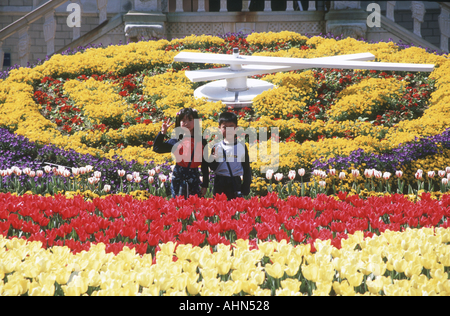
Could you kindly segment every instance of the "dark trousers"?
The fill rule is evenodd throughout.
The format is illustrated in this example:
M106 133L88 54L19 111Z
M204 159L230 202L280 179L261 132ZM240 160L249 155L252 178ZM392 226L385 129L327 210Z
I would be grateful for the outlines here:
M242 184L240 176L237 176L233 178L231 177L215 175L214 182L213 195L220 194L224 193L227 197L228 201L229 200L236 198L236 191L241 191L241 186ZM234 180L234 185L233 183Z

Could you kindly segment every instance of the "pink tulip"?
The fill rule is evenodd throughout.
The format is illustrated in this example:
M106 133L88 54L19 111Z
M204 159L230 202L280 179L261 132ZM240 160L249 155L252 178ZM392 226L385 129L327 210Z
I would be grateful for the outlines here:
M296 172L294 170L290 170L288 176L288 177L290 180L294 180L296 176Z
M352 176L355 178L357 178L360 174L359 170L355 169L352 169Z
M153 177L156 173L155 169L152 169L148 171L149 176L152 176Z
M156 173L160 173L160 166L158 165L156 166L155 167L155 171Z
M445 170L447 174L450 173L450 167L449 166L445 168Z
M441 180L443 185L447 185L449 181L449 179L447 178L442 178L442 180Z
M397 178L401 178L403 176L403 172L399 170L397 170L396 173L395 172Z
M267 180L271 180L273 176L274 173L272 169L268 169L266 172L266 178Z
M374 174L374 169L365 169L364 174L367 178L371 178Z
M274 174L274 179L279 182L280 181L283 179L283 174L279 173L275 173L277 174Z
M38 178L42 177L44 172L41 170L37 170L36 173L37 177L40 177Z
M149 176L148 181L148 183L152 184L153 182L154 184L154 177L153 176Z
M94 166L89 165L85 166L86 168L86 172L88 173L93 171L93 167Z
M300 175L301 177L305 175L305 169L303 168L299 169L298 170L299 177Z
M106 194L107 193L110 192L111 188L111 185L109 185L105 184L103 190Z
M389 179L391 175L392 174L388 172L384 172L383 174L383 178L386 180L390 180Z
M101 178L101 172L97 171L95 171L93 176L96 178Z
M30 173L31 169L29 168L25 168L22 170L23 174L28 175Z
M86 174L87 170L86 167L80 167L79 169L79 173L82 175Z
M442 170L439 170L438 172L438 176L442 178L446 176L446 171Z
M131 182L133 179L133 175L132 174L128 174L126 177L127 181Z
M117 170L119 176L121 177L125 176L125 172L126 174L125 170Z
M429 171L427 174L429 178L434 178L435 174L435 172L433 171Z
M339 179L343 180L344 179L345 179L346 174L344 173L346 172L340 172L339 175Z
M134 180L136 183L140 183L141 182L141 178L138 176L134 178Z
M326 181L319 181L319 186L323 188L327 187L326 186Z
M28 172L28 175L29 177L34 178L36 176L36 172L31 170Z
M160 181L163 183L167 181L167 176L163 175L165 174L161 174L158 176Z
M421 180L422 178L422 173L418 172L416 172L415 177L416 179Z
M336 174L336 170L334 169L329 169L329 172L330 176L335 176Z

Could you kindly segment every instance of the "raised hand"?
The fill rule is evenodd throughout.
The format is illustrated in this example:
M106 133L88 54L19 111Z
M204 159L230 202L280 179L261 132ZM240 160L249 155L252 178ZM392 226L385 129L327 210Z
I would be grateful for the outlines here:
M173 125L174 123L175 122L170 123L171 119L169 117L166 122L164 119L162 126L161 131L162 134L166 134L169 127Z

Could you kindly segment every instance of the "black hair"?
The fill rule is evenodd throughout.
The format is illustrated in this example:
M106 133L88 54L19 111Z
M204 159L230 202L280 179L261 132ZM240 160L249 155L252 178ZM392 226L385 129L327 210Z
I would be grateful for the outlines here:
M183 108L177 113L175 121L175 128L180 127L181 125L181 121L186 117L190 117L194 120L197 120L194 125L194 133L199 133L201 136L202 130L201 132L201 127L199 126L198 121L199 118L198 113L195 109L189 108ZM182 136L178 135L178 136L181 140Z
M224 123L234 123L237 127L238 123L238 119L236 114L232 112L224 112L219 115L219 127Z

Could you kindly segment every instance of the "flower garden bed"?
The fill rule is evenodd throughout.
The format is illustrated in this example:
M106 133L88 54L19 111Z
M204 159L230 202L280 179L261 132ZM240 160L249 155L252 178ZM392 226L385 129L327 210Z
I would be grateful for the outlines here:
M381 42L375 43L326 37L308 37L289 32L243 35L189 37L170 41L162 40L88 49L76 54L56 55L37 67L12 70L0 83L0 278L0 295L247 295L347 295L364 294L399 295L449 295L450 195L446 194L450 171L449 112L450 56L429 53L424 49ZM236 111L241 127L279 127L280 173L287 175L274 183L258 171L265 161L253 162L252 194L248 198L229 201L220 196L212 198L167 199L171 156L154 154L151 147L164 117L172 117L183 107L195 107L202 118L203 129L216 126L218 114L225 110L220 104L194 99L193 92L199 84L190 82L184 75L184 70L206 68L210 65L174 63L172 58L181 50L228 54L233 47L239 47L241 54L308 58L365 52L374 53L376 61L434 63L436 68L431 74L420 73L318 69L258 76L275 84L277 88L263 93L254 100L254 106Z

